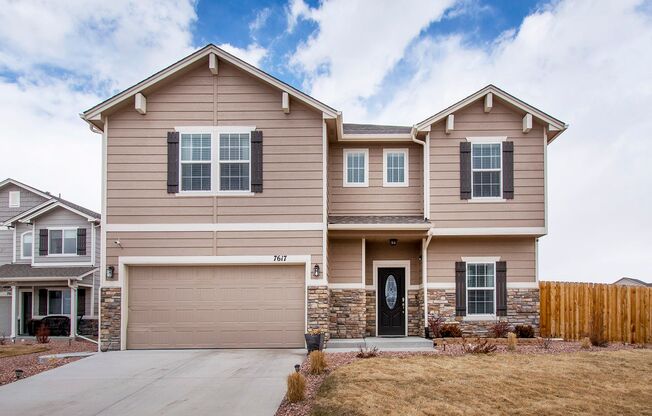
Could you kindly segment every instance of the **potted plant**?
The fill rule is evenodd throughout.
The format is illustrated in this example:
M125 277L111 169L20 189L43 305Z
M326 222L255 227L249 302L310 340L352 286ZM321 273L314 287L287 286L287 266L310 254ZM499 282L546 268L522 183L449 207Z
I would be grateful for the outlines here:
M324 332L320 329L316 328L310 328L305 335L306 347L309 353L316 350L323 350L324 346L325 336Z

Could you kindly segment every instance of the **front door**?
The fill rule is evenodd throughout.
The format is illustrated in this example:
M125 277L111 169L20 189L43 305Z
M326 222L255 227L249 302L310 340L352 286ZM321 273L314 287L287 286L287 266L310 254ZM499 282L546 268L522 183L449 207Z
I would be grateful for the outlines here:
M378 268L378 281L377 294L378 316L378 336L405 336L405 268L391 268Z
M21 323L20 334L26 334L29 321L32 319L32 292L22 292L22 300Z

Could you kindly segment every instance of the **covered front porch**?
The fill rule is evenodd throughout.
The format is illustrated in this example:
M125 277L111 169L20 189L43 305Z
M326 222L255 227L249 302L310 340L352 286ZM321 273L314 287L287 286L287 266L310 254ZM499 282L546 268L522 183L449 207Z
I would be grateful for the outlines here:
M14 265L0 266L0 286L9 294L10 300L9 311L2 311L9 314L10 333L4 335L13 339L34 336L38 327L44 318L56 323L58 319L57 330L51 332L51 336L65 336L74 337L79 335L79 327L80 323L91 326L97 326L85 321L96 320L94 294L92 279L89 283L84 278L94 272L97 268L81 267L34 268L29 265Z
M328 249L329 253L328 276L330 315L329 335L334 339L360 339L364 337L421 337L425 336L424 289L424 249L427 239L428 225L420 221L402 228L398 226L375 229L329 229Z

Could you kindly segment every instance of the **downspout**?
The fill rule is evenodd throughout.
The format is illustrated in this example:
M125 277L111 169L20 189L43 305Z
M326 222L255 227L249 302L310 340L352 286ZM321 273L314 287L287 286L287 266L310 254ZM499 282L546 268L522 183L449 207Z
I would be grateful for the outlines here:
M72 291L78 289L78 287L71 283L71 279L68 279L68 286L71 291L71 323L73 319L77 319L78 311L77 305L78 299L78 292L74 299L75 304L73 309ZM80 338L93 343L98 344L98 341L83 336L78 333L78 326L79 322L76 322L74 326L74 335L71 330L71 336L73 339ZM74 315L72 314L74 309ZM99 326L98 329L99 332Z
M417 134L418 132L416 126L413 126L410 133L412 141L422 146L423 148L423 210L423 215L426 220L428 216L428 204L427 191L428 181L426 181L426 166L427 160L426 155L427 151L426 142L421 140L417 139Z
M431 240L433 236L431 230L429 230L427 239L422 240L422 268L423 288L424 310L424 324L426 328L428 325L428 290L427 261L427 251Z

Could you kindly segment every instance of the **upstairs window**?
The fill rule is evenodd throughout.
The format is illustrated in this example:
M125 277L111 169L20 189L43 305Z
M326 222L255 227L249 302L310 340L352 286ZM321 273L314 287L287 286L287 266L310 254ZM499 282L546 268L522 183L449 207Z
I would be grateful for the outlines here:
M343 175L345 187L364 187L368 186L368 149L344 149L344 170Z
M501 183L502 174L501 143L472 143L472 198L500 198L502 194Z
M491 315L495 314L495 263L467 263L467 313L470 315Z
M49 229L49 255L77 255L77 229Z
M219 165L220 191L249 191L251 174L250 169L250 134L219 134Z
M20 191L10 191L9 194L9 199L8 206L11 208L19 208L20 206Z
M211 134L181 134L180 141L180 147L181 155L180 159L181 167L181 191L211 191L211 162L212 158L211 149Z
M32 253L33 237L32 232L26 232L22 234L21 241L21 258L26 259L26 258L30 258L32 257Z
M384 186L408 186L408 149L384 149L383 154L384 152Z

